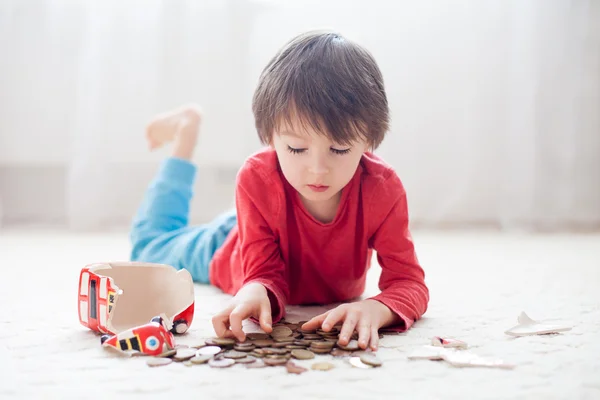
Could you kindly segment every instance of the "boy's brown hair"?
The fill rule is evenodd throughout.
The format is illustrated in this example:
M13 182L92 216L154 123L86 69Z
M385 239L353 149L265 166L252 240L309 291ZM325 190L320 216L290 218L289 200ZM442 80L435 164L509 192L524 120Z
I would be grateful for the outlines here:
M298 121L305 127L309 126L328 137L336 143L347 145L359 138L365 139L371 149L377 148L382 141L389 125L389 108L381 72L374 58L366 49L334 32L312 31L297 36L287 43L271 60L261 74L253 99L252 106L256 127L262 144L270 144L274 132L285 122Z

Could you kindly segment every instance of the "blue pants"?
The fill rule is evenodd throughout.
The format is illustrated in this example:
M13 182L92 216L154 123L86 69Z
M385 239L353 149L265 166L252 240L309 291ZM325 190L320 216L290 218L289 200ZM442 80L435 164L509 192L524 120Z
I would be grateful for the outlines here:
M132 248L130 257L132 261L138 261L168 264L178 269L185 269L189 271L194 281L200 283L209 283L209 266L214 254L223 244L228 234L237 222L235 210L225 212L207 224L198 226L188 226L189 203L192 197L192 187L196 171L194 166L187 161L175 158L169 158L162 164L158 174L151 183L133 221L130 234Z

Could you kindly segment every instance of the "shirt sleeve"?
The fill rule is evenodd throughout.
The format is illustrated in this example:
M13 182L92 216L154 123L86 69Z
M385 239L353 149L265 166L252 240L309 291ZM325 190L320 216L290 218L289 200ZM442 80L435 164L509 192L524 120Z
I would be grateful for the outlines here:
M400 182L399 184L401 190L389 212L375 233L372 238L372 246L377 254L377 259L382 270L379 282L380 294L371 298L384 304L393 312L401 318L399 324L384 328L389 330L400 331L406 331L426 312L429 299L429 291L424 281L424 272L418 261L409 228L408 212L406 194Z
M281 256L277 236L268 222L268 218L273 219L281 208L278 198L264 188L270 186L255 174L247 170L240 173L236 190L236 208L237 208L241 258L244 275L243 285L251 283L260 283L267 289L271 306L273 323L278 321L285 315L285 306L289 297L289 287L287 283L287 274L286 265Z

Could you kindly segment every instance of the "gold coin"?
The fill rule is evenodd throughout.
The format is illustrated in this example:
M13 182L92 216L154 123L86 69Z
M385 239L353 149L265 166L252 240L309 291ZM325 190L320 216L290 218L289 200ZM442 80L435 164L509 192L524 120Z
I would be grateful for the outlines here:
M243 352L241 352L234 350L229 350L224 353L224 357L226 358L235 359L240 359L248 356L247 355L247 354Z
M274 344L275 342L271 339L266 339L264 340L257 340L253 341L253 344L257 347L268 347Z
M231 346L235 345L236 341L234 339L226 338L213 338L212 340L216 345L221 346Z
M285 326L278 326L273 329L271 335L274 339L277 338L282 338L287 337L292 335L293 333L291 329Z
M363 353L360 357L360 361L361 361L366 364L370 365L374 367L379 367L383 364L381 360L374 354L370 353Z
M310 347L313 348L325 349L329 349L333 348L335 344L331 342L323 341L315 341L311 343Z
M266 367L266 366L265 362L261 359L256 359L256 361L248 364L245 364L246 368L262 368Z
M263 360L266 365L271 366L277 366L284 365L286 364L288 360L285 358L264 358Z
M297 349L293 350L292 350L291 354L294 358L302 360L312 359L315 357L314 353L308 350L304 350Z
M277 343L291 343L295 341L296 339L292 336L288 336L286 337L273 337L275 338L273 340Z
M311 369L316 370L323 371L327 371L332 369L336 367L332 364L327 362L318 362L320 363L316 363L312 364Z
M167 365L173 362L172 359L163 357L149 357L146 362L148 366L152 367L163 366Z
M235 359L235 362L241 364L248 364L253 363L258 359L256 358L251 356L247 356L243 358Z
M311 351L316 354L328 354L331 352L331 348L321 348L323 349L315 348L310 348L310 352Z
M257 332L255 333L248 333L246 336L246 338L252 341L257 340L264 340L269 339L269 335L266 333Z
M188 360L193 364L203 364L207 363L211 358L212 360L212 355L197 355Z
M233 366L236 362L232 359L225 358L221 359L218 360L213 358L213 359L209 360L208 363L210 367L217 368L225 368Z
M175 356L173 355L177 354L177 350L175 349L170 349L172 350L168 350L157 356L163 358L170 357Z

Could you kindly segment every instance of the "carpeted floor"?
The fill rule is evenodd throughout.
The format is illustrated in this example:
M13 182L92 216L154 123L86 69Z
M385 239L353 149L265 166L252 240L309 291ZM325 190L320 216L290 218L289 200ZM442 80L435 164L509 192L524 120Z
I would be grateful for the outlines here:
M100 347L99 338L78 324L76 296L79 270L85 264L98 261L127 259L129 248L126 233L80 234L52 231L13 229L0 231L0 263L3 274L0 282L0 357L2 368L0 379L0 398L108 398L137 397L225 399L279 399L283 398L324 399L408 398L417 399L600 399L600 235L505 235L482 232L447 233L415 232L418 253L426 272L432 298L428 312L408 333L384 338L378 355L385 362L382 368L367 370L353 368L344 360L333 360L337 367L329 372L310 371L301 375L289 375L282 367L248 370L239 365L222 371L204 366L186 367L178 363L159 368L148 368L143 358L120 358ZM427 344L433 335L448 335L467 341L475 354L502 358L517 365L513 370L472 369L453 367L441 362L406 360L411 351ZM188 335L178 338L178 342L190 344L213 335L210 317L228 297L213 288L196 286L196 318ZM574 329L564 334L514 338L505 335L503 331L515 325L520 311L525 311L534 319L572 324ZM289 308L288 320L299 320L321 311L316 308ZM378 268L371 270L368 293L377 291ZM310 360L298 364L310 366Z

